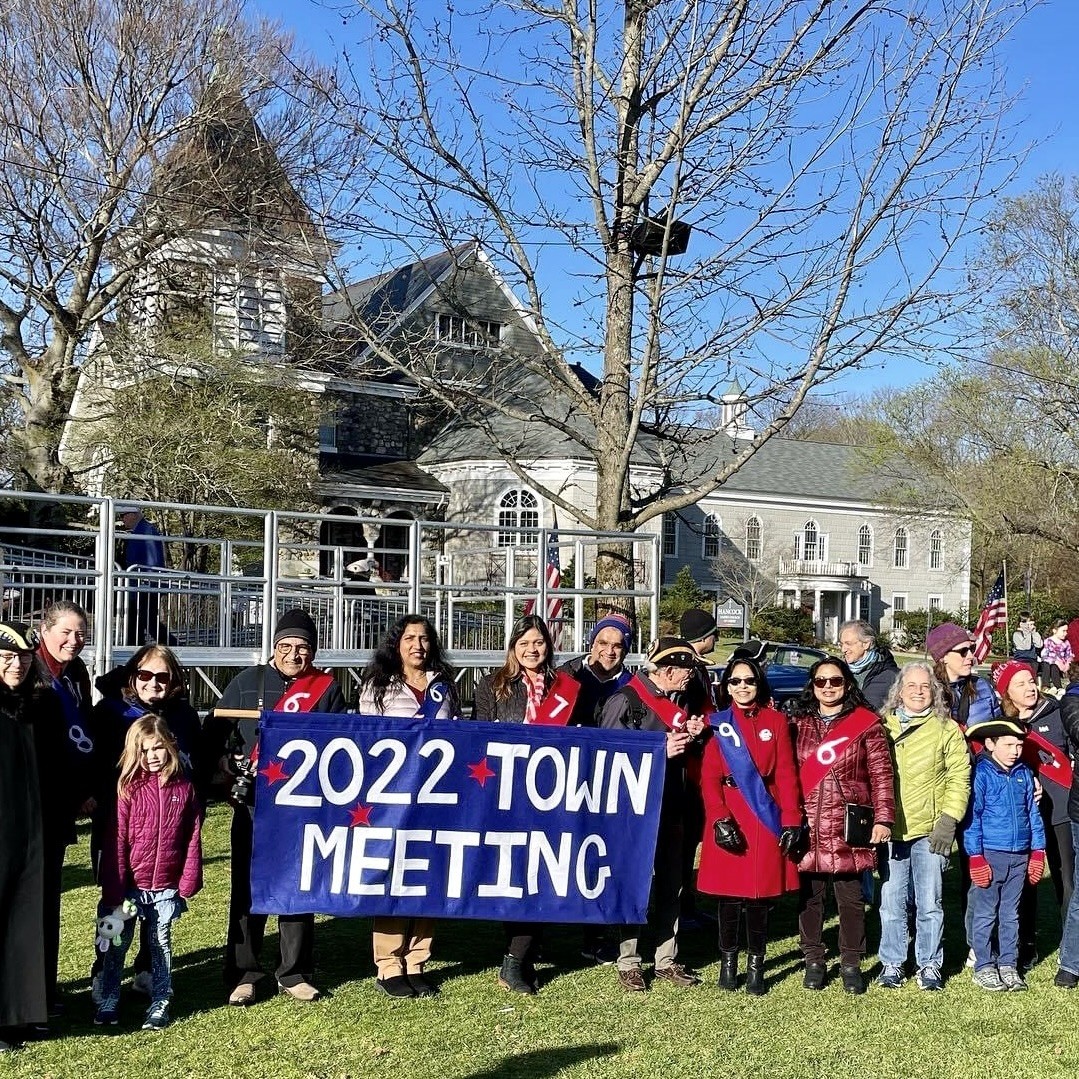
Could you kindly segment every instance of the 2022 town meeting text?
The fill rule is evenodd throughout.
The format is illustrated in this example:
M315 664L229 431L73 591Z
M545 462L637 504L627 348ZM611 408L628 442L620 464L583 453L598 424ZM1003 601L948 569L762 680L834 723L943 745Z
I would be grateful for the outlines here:
M270 914L324 913L342 916L381 915L632 924L645 921L664 776L665 748L662 733L343 715L264 713L260 728L252 881L252 910Z

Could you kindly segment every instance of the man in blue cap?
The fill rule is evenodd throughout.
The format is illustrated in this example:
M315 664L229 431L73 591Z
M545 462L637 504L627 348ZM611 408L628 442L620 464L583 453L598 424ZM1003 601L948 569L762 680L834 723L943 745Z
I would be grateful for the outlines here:
M579 683L580 688L568 725L597 726L599 713L606 701L629 681L630 675L624 665L631 638L631 624L625 616L615 613L604 615L594 626L588 640L589 654L567 661L558 669L567 673Z

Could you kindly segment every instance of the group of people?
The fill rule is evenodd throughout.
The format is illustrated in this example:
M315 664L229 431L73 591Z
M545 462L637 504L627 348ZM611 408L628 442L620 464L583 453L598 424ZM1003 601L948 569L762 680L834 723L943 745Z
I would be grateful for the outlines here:
M829 888L838 906L840 981L847 992L865 992L866 874L880 875L880 987L896 988L905 981L912 899L915 973L922 990L943 989L942 872L958 840L974 983L988 990L1026 988L1020 970L1033 959L1035 885L1048 864L1064 926L1057 986L1079 986L1079 902L1071 902L1079 833L1079 785L1072 783L1072 759L1079 748L1079 679L1057 700L1040 692L1031 666L1012 659L989 682L974 675L971 634L950 622L933 629L926 646L931 659L898 666L862 621L841 627L843 656L818 660L788 714L775 709L758 649L738 649L713 685L700 658L715 646L716 624L705 611L690 611L682 621L683 636L658 638L635 674L625 668L632 627L621 614L603 616L591 631L588 653L556 668L554 643L544 619L528 614L513 626L503 666L477 680L472 718L495 722L581 725L663 733L667 763L653 869L654 977L688 989L701 978L678 958L678 932L684 894L694 889L717 898L721 989L738 987L744 921L747 993L764 994L769 912L777 896L796 890L805 988L823 989L828 976L822 932ZM97 1025L116 1025L125 957L139 930L134 986L149 995L143 1028L158 1031L170 1022L172 926L202 885L200 825L208 798L231 801L229 918L223 969L229 1005L250 1006L265 983L301 1002L316 1001L313 914L278 917L279 951L271 980L260 961L267 918L251 912L250 874L259 716L263 709L342 713L350 707L333 675L316 667L317 627L303 610L287 610L275 627L271 658L236 675L203 723L188 700L184 672L168 647L150 643L97 681L100 699L92 705L88 672L79 655L87 637L86 614L75 604L61 601L46 611L39 633L17 622L0 625L0 807L6 827L0 846L0 1050L22 1037L41 1035L64 1004L57 989L62 865L78 819L90 817L92 865L101 889L99 916L121 927L92 971ZM362 677L356 710L393 719L463 717L456 678L426 617L406 614L391 628ZM430 919L375 917L372 942L377 987L391 997L424 997L438 992L426 973L437 927ZM535 994L543 925L507 922L498 983L512 992ZM610 927L618 982L629 992L646 991L640 926Z
M1012 657L1026 663L1034 672L1040 687L1048 691L1062 691L1068 680L1068 671L1076 656L1073 638L1079 629L1067 620L1058 618L1051 623L1048 635L1044 637L1038 632L1035 620L1028 610L1019 613L1019 622L1012 636Z

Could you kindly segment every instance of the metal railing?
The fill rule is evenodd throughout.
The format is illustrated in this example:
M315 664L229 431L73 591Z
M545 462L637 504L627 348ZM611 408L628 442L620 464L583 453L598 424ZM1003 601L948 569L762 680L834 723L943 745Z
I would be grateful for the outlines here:
M98 673L127 658L147 637L146 625L157 627L149 636L169 643L188 667L235 667L263 659L271 652L273 625L286 608L303 607L319 629L320 664L350 668L366 663L391 624L404 613L419 612L431 619L454 662L467 668L501 663L510 626L530 602L541 614L549 608L547 561L553 551L568 570L556 595L562 606L560 621L552 625L561 652L581 651L594 618L612 605L636 610L639 628L638 652L658 624L659 550L656 535L538 529L513 546L500 546L500 528L487 523L426 521L164 503L140 503L146 518L162 528L159 538L170 568L119 565L116 555L125 541L148 539L118 526L113 499L46 495L0 490L0 530L0 589L5 617L35 624L50 603L64 598L79 603L90 615L90 643L84 656ZM632 561L633 587L614 591L586 585L601 549L616 545ZM57 520L47 525L13 524L18 509L29 520L32 508ZM351 566L397 565L397 574L358 574ZM367 543L365 525L373 535L388 525L394 541ZM354 529L353 542L323 542L344 526Z

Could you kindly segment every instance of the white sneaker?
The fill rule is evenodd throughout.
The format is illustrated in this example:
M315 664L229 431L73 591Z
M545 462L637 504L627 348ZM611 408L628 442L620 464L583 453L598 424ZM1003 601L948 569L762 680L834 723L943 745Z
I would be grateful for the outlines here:
M91 983L91 997L92 1001L95 1005L100 1006L103 1000L102 989L102 973L100 972L93 975Z
M968 968L974 968L976 964L976 959L974 949L970 948L964 965Z
M132 982L132 989L136 992L152 997L153 989L153 983L152 974L146 970L135 975Z

